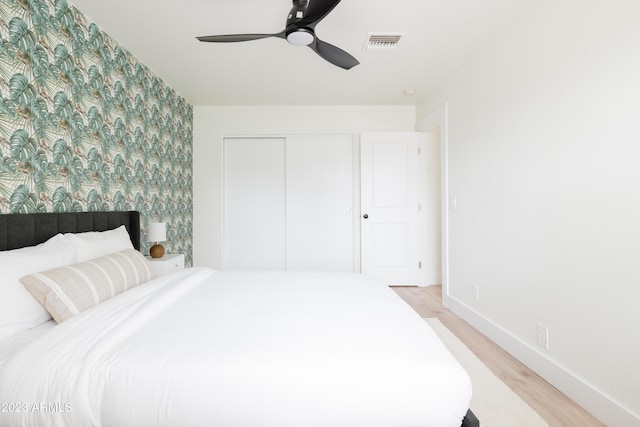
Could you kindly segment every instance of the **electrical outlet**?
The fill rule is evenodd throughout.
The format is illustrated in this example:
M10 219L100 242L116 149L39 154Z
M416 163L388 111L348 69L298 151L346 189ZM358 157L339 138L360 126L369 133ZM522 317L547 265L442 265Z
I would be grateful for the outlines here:
M474 284L473 287L473 296L475 300L479 300L479 286L476 284Z
M538 344L546 349L549 349L549 332L548 328L541 324L538 324L537 335L537 340Z

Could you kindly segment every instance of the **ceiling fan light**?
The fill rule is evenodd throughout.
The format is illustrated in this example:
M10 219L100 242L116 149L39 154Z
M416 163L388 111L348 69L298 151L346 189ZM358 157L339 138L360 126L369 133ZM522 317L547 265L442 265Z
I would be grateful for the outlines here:
M315 38L313 34L309 31L305 29L298 29L286 35L287 40L290 44L298 46L306 46L312 43Z

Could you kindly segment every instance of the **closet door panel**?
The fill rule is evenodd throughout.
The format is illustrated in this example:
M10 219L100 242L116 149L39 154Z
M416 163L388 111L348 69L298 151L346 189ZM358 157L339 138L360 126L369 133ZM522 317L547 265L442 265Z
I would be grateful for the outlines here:
M224 270L284 270L286 266L285 216L286 212L285 171L285 138L225 138L224 146Z
M354 271L353 201L353 142L351 135L302 135L287 137L286 148L286 270L297 270Z

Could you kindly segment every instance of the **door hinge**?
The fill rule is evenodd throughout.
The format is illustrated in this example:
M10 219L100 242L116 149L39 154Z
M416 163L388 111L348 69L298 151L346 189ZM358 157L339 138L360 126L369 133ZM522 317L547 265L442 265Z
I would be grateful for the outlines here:
M417 154L420 155L421 155L421 147L417 147Z
M422 267L422 263L420 260L418 263L418 269L421 269Z

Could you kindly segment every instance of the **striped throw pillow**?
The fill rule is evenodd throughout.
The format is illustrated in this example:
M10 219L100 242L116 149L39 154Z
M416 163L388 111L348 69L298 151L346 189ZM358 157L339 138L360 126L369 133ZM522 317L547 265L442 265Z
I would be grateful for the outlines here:
M145 257L133 248L80 263L31 274L23 277L19 280L33 296L39 301L58 323L68 319L79 313L119 294L129 289L152 279L156 274Z

